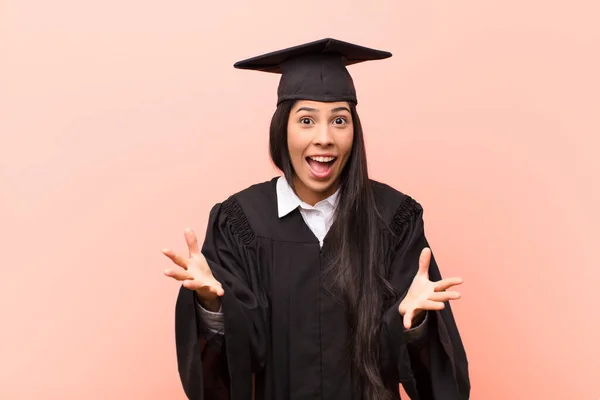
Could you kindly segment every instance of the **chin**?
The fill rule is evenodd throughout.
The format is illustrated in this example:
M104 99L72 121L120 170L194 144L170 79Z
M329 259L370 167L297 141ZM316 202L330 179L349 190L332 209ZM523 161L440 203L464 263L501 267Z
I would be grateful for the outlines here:
M335 181L330 181L332 182L320 182L312 183L312 185L307 186L312 190L316 192L326 192L331 190L335 183Z
M311 177L303 176L305 177L300 178L301 184L307 189L312 192L322 194L326 194L330 195L335 191L334 187L335 187L338 181L337 177L335 178L324 180L317 180Z

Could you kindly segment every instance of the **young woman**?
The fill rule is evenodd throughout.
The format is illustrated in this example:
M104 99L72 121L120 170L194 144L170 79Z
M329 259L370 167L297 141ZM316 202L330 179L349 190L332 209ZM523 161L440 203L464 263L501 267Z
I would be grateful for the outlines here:
M325 39L241 61L235 67L281 74L277 107L270 127L270 154L283 176L248 187L212 208L204 244L200 250L194 231L185 230L189 253L188 257L162 250L178 267L164 271L167 276L182 282L176 306L176 342L179 371L185 394L192 400L214 399L301 400L315 399L374 400L398 399L400 383L412 399L439 400L469 399L470 387L467 359L448 301L460 298L454 287L462 282L460 278L442 279L425 237L422 206L409 196L369 178L362 127L356 109L356 91L346 66L358 62L387 58L392 54L332 39Z

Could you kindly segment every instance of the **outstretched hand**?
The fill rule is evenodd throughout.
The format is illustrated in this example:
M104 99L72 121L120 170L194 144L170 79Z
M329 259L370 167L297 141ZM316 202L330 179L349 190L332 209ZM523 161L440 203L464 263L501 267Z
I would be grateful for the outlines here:
M199 249L197 237L193 230L188 228L184 232L189 251L188 257L181 256L168 249L163 249L162 252L176 264L181 268L165 269L165 275L182 282L182 284L185 288L196 291L201 301L208 303L212 302L218 297L222 296L224 293L222 286L214 277L210 268L205 258Z
M411 329L413 320L423 312L429 310L441 310L445 308L444 302L460 298L460 293L455 291L446 291L450 288L463 283L463 279L456 277L443 279L436 282L429 281L429 267L431 259L431 249L425 248L420 255L419 264L419 268L406 295L399 305L399 311L403 318L403 323L406 329Z

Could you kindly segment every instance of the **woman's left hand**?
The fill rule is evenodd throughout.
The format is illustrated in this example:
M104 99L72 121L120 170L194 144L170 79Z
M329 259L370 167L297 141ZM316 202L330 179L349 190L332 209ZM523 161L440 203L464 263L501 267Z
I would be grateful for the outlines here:
M419 268L406 295L399 305L399 311L403 318L403 322L406 329L410 329L413 323L424 311L431 310L441 310L445 308L444 302L460 298L460 292L446 290L452 287L461 284L463 280L457 277L443 279L436 282L429 281L429 266L431 258L431 249L425 248L421 254L419 262Z

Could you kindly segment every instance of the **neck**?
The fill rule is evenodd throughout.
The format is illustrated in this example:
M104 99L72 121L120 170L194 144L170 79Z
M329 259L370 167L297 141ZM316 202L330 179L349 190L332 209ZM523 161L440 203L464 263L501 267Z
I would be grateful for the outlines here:
M335 193L339 186L339 181L337 181L329 187L323 191L314 191L305 186L298 177L294 174L293 181L293 188L297 196L304 202L312 206L325 199L329 197Z

